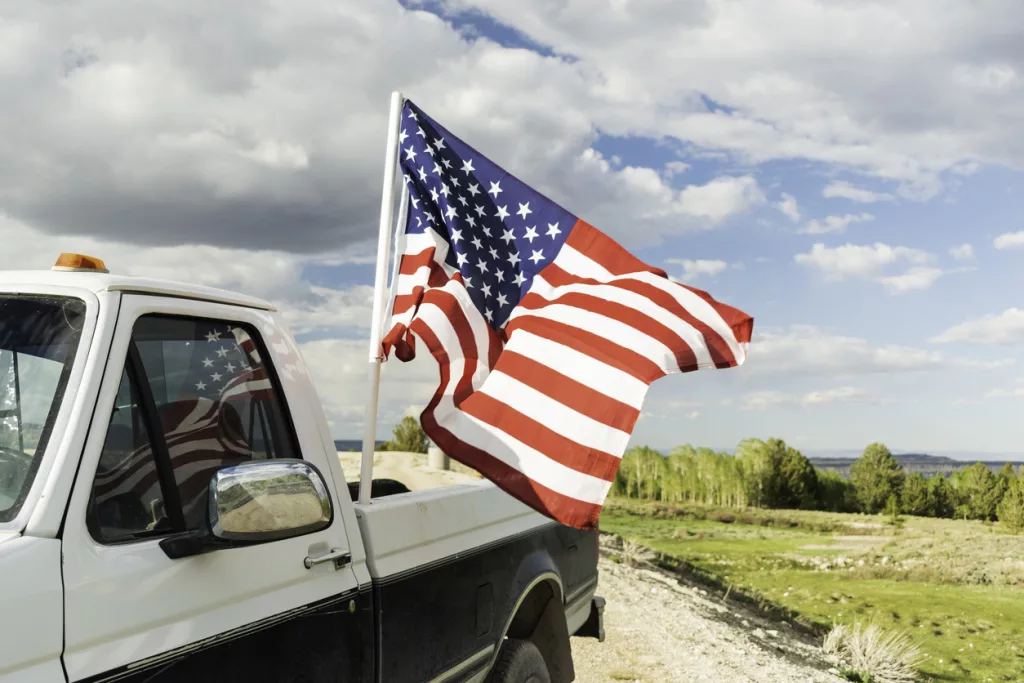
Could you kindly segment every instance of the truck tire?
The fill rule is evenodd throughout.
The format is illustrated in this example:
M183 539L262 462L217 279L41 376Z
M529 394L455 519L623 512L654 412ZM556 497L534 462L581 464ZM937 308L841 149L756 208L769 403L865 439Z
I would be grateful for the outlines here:
M504 644L486 683L550 683L550 676L545 662L539 650L534 643L528 640L507 639Z

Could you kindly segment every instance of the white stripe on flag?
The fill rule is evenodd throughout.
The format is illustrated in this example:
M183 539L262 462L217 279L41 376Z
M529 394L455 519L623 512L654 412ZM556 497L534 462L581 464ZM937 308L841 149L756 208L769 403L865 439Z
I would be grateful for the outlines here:
M416 287L426 288L430 272L430 266L422 266L413 273L409 274L400 274L396 289L396 296L411 295Z
M584 415L537 390L504 373L496 371L490 374L481 391L563 436L581 445L614 455L621 454L626 448L630 435Z
M488 363L489 346L490 340L486 323L472 302L467 291L462 283L452 279L442 288L438 288L433 291L444 291L456 300L466 315L477 351L479 360L472 376L472 386L474 391L481 387L490 370ZM444 319L447 323L447 318L441 309L431 304L425 304L420 307L419 316L433 329L437 329L438 319ZM457 350L458 357L462 357L463 353L456 336L451 342Z
M641 409L648 387L646 383L615 367L606 364L576 349L536 335L524 329L517 329L511 335L505 349L513 351L593 389L598 392L620 401L637 409Z
M550 304L538 310L517 309L513 314L514 317L532 316L551 320L572 326L585 331L599 331L600 336L626 349L633 350L655 363L658 367L667 372L674 368L678 368L678 362L673 351L663 343L626 324L594 312L563 304Z
M538 276L534 280L529 293L535 293L547 300L551 301L565 294L575 292L592 296L623 305L640 312L671 330L681 337L694 353L697 364L701 367L709 367L715 365L703 335L682 319L666 310L647 297L632 291L613 286L584 284L577 284L555 287Z
M697 319L706 324L723 338L730 348L737 362L741 362L745 357L745 346L736 341L734 333L710 303L685 287L650 272L637 272L621 275L622 279L632 279L652 285L673 296L678 303ZM564 270L570 274L603 282L609 282L617 278L600 264L568 245L564 245L554 261Z
M440 426L449 431L459 440L487 453L536 482L560 494L593 504L602 504L611 486L611 482L576 471L519 441L505 432L468 415L455 407L452 396L456 386L462 375L462 363L452 362L448 383L434 411L435 418ZM456 332L448 319L442 315L436 315L430 320L421 317L435 335L450 359L461 358L461 350ZM439 314L439 308L429 306ZM421 306L421 314L428 306Z

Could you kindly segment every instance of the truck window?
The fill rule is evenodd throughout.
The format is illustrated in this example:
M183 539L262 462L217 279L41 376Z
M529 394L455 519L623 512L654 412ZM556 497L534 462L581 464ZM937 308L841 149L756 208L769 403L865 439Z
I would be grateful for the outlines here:
M78 299L51 296L3 294L0 298L0 524L12 520L19 512L29 492L63 398L78 344L86 310L85 303Z
M172 532L198 529L204 520L207 487L214 470L258 458L300 458L294 433L273 374L255 330L241 324L182 317L147 315L136 321L125 367L94 482L90 505L90 524L94 537L103 543L134 540Z

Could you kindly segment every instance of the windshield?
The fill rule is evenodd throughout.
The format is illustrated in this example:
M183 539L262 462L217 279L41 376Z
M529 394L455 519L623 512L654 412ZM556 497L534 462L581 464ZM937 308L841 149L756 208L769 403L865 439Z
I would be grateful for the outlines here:
M85 302L75 298L36 295L0 294L0 522L11 521L21 509L41 460L64 393L78 344L85 313Z

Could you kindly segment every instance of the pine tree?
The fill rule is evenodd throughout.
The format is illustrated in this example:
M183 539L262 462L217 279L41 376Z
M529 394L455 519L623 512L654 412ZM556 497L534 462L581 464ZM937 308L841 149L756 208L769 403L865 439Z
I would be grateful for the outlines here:
M411 416L405 416L394 429L393 438L386 450L400 451L420 453L427 453L429 441L418 420Z
M1013 533L1021 533L1024 529L1024 479L1014 476L1013 480L1009 483L1006 493L997 508L998 519L1003 526Z
M1001 492L997 484L997 479L988 466L981 462L977 462L960 472L959 481L960 485L961 501L966 508L967 513L972 519L990 520L995 518L997 507L1001 498Z
M903 470L896 459L882 443L872 443L865 450L862 455L851 467L850 473L857 490L858 498L864 510L873 514L883 509L890 495L900 495L905 475Z
M778 441L782 450L779 465L781 477L780 498L777 502L778 507L798 508L807 509L813 508L818 494L818 480L815 468L811 464L809 460L799 451Z
M941 518L952 518L954 514L953 492L952 492L947 479L943 474L934 474L928 481L928 489L929 507L933 516Z
M901 509L907 514L919 516L929 516L934 514L929 495L928 483L922 474L916 473L906 477L901 495Z

